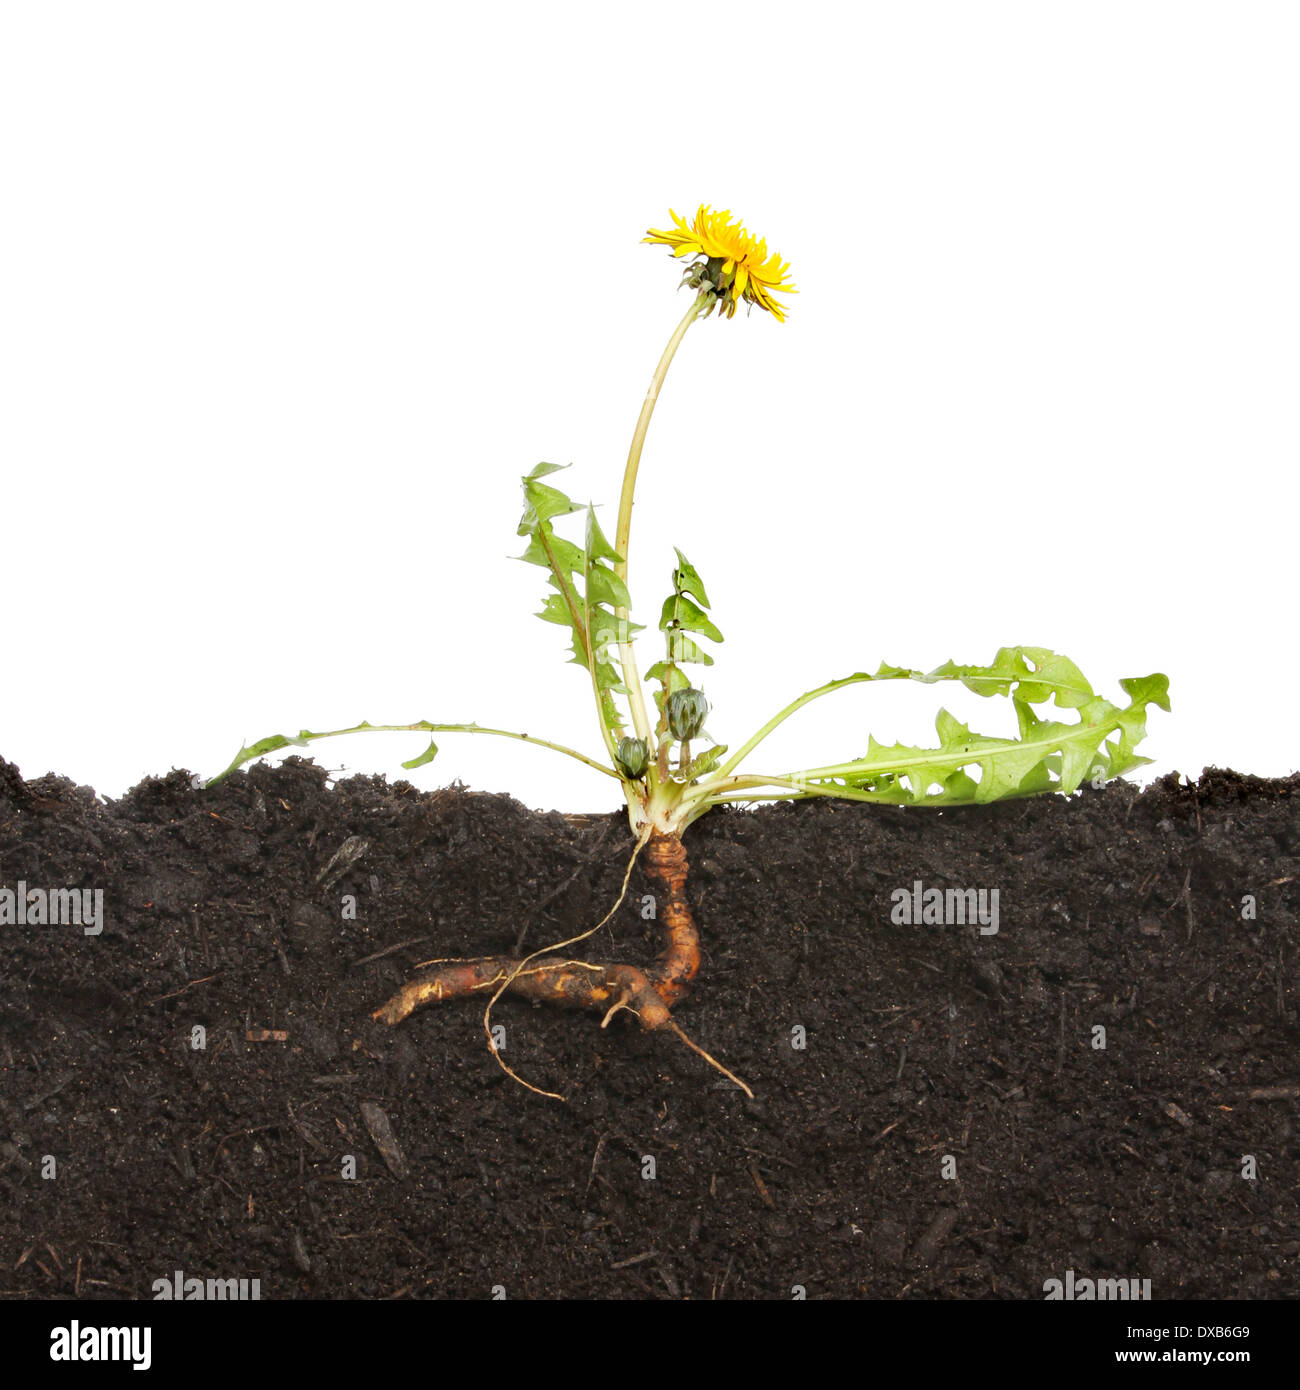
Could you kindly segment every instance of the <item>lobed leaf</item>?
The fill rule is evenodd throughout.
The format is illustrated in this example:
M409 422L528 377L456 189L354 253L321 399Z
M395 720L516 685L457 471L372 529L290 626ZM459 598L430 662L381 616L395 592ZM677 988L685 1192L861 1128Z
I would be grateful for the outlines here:
M704 611L685 595L676 593L666 599L661 612L660 629L666 632L675 631L698 632L716 642L724 641L721 633Z
M697 756L692 758L686 770L685 780L692 781L703 776L714 770L727 750L727 745L720 744L712 746Z
M658 625L665 635L666 659L653 665L647 673L647 678L659 681L661 688L653 695L661 717L661 732L666 696L691 685L690 679L679 669L679 664L713 665L713 658L686 634L694 633L717 642L724 640L721 632L704 611L710 606L703 580L679 548L675 547L678 563L672 574L673 593L665 600Z
M619 667L610 656L610 648L640 627L617 614L631 608L630 592L613 567L621 558L602 532L592 507L587 506L584 542L581 546L555 533L552 519L582 509L564 493L539 479L559 470L557 465L541 464L522 480L526 503L518 534L528 536L528 546L519 559L547 569L553 593L546 596L538 618L570 629L572 641L571 661L591 673L602 721L611 734L621 733L621 723L613 695L627 692Z
M554 517L572 512L580 509L580 505L575 503L558 489L537 480L544 472L548 474L567 466L541 464L522 480L527 505L516 533L520 535L531 534Z
M939 744L934 748L882 744L870 737L866 755L850 762L806 770L771 780L776 784L793 784L809 795L842 795L850 799L938 804L988 801L1052 790L1072 793L1086 778L1113 778L1150 761L1135 752L1146 733L1147 707L1170 708L1167 676L1157 674L1120 681L1129 705L1118 706L1098 696L1074 662L1044 647L1002 647L988 666L957 665L952 660L928 672L883 663L875 673L858 672L803 694L764 726L721 770L724 777L778 725L808 702L854 683L905 678L929 685L950 679L982 696L1003 695L1013 700L1018 737L1001 738L975 732L943 708L935 719ZM1077 714L1075 722L1047 718L1033 707L1049 704Z
M686 558L679 548L674 547L678 560L678 566L673 575L674 590L680 594L689 594L705 609L712 607L699 574Z
M1145 735L1145 715L1149 703L1168 709L1167 679L1160 674L1121 683L1131 702L1122 708L1096 695L1075 706L1080 717L1074 722L1041 718L1021 692L1026 688L1037 704L1057 693L1057 679L1066 685L1064 704L1081 688L1076 677L1059 666L1050 681L1013 681L999 692L985 686L985 693L1012 693L1020 737L1011 739L977 733L943 708L936 719L937 748L882 744L871 737L864 758L795 776L813 787L838 785L881 794L881 799L932 804L979 803L1051 790L1071 793L1090 777L1112 778L1150 761L1135 754L1136 745ZM967 682L965 676L953 671L949 677ZM968 770L979 769L978 781Z
M250 745L244 745L229 765L216 776L208 780L205 785L210 786L220 781L244 764L271 752L287 747L305 747L314 741L364 732L446 732L485 735L506 738L547 748L575 759L608 776L617 777L617 773L584 754L562 744L526 733L483 726L476 723L438 723L423 720L401 725L377 724L365 721L347 728L325 731L301 730L297 736L273 735ZM429 764L438 753L437 744L431 740L425 752L401 764L407 769Z

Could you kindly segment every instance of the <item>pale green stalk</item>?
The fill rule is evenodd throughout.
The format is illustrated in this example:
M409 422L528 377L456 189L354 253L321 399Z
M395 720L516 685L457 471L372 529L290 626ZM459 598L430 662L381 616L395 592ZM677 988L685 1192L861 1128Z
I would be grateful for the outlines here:
M875 679L871 675L859 673L848 677L835 680L805 693L785 707L766 723L723 764L717 769L716 778L722 779L732 772L748 754L782 723L805 705L816 699L852 684Z
M693 301L672 335L657 366L638 418L627 460L621 494L614 546L620 557L614 567L616 575L626 584L627 580L631 519L637 475L643 447L658 396L670 365L687 330L706 307L708 297L703 292ZM625 635L619 646L623 682L627 686L633 722L638 736L652 743L652 732L646 709L638 670L630 638ZM615 617L625 623L630 613L626 608L618 608Z

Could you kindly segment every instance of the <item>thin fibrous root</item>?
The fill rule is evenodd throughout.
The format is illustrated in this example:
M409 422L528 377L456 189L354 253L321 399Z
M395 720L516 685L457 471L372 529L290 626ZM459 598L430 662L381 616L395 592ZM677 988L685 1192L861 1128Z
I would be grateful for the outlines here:
M697 1044L677 1025L675 1021L670 1019L667 1026L693 1051L741 1089L751 1100L755 1099L753 1092L747 1084Z
M595 934L613 918L625 900L634 866L651 833L647 827L639 837L626 866L619 894L614 904L600 921L584 932L549 947L535 950L521 960L511 963L508 973L500 980L485 1007L482 1021L489 1048L501 1069L520 1084L537 1094L563 1101L563 1096L537 1087L520 1076L501 1057L492 1034L491 1019L492 1008L504 992L511 988L523 970L549 950L559 950L577 944ZM612 1014L622 1007L632 1008L628 1001L628 991L624 988L605 1013L601 1027L606 1026ZM572 999L574 986L565 982L561 988L562 997L559 1002L584 1003L582 998ZM651 987L643 997L651 1008L651 1015L655 1016L654 1003L659 1002ZM610 977L608 969L597 966L591 968ZM593 1007L600 1002L593 996L590 1001ZM577 986L578 995L584 992ZM570 962L574 967L582 963Z

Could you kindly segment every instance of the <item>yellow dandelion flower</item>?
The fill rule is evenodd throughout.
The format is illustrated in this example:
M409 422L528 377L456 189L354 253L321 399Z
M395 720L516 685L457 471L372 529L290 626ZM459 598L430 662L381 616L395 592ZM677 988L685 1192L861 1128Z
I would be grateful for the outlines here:
M715 211L701 204L691 225L670 209L675 228L667 230L650 229L643 241L670 246L675 257L695 257L682 282L709 295L708 314L716 307L731 318L741 300L770 312L781 323L785 318L784 308L773 295L798 293L788 279L790 266L775 253L769 254L766 241L753 236L727 211Z

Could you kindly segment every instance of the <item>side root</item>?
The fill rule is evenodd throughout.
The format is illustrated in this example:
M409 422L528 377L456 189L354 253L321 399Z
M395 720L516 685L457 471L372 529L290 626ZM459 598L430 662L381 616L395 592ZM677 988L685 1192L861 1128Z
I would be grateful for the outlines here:
M559 1006L592 1009L607 1018L624 1008L636 1014L642 1027L653 1031L670 1022L670 1012L646 973L633 965L601 965L553 957L541 957L527 961L508 957L495 956L469 960L450 961L413 979L371 1016L375 1019L394 1026L425 1005L489 991L499 991Z

